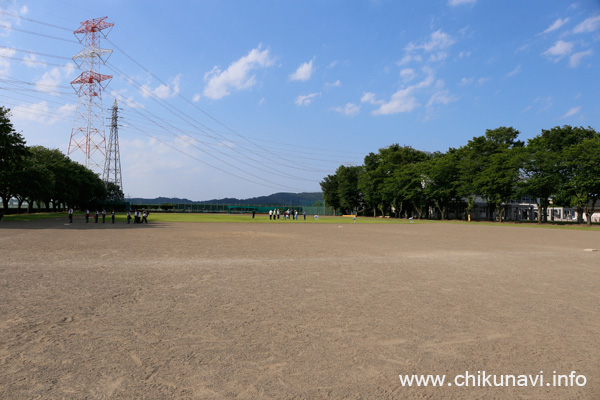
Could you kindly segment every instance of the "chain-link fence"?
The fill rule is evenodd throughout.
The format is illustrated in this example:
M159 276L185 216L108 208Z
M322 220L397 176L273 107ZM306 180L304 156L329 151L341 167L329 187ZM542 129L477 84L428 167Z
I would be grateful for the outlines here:
M308 215L334 215L333 208L322 206L318 207L291 205L251 205L229 204L203 204L189 203L171 204L164 203L162 204L138 204L132 205L133 208L142 209L148 209L157 212L178 212L201 213L249 213L253 212L260 213L267 213L271 210L275 210L279 209L280 213L290 210L297 210L301 215L304 211Z

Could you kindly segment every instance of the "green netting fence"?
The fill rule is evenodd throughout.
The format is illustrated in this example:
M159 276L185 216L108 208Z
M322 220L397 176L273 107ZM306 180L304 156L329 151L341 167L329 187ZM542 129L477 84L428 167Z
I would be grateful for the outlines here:
M275 210L279 209L280 213L290 210L298 210L299 215L306 211L307 215L334 215L333 208L322 206L318 207L293 205L251 205L229 204L199 204L191 203L169 204L164 203L162 204L138 204L132 205L133 208L140 209L148 209L157 212L177 212L200 213L252 213L253 211L257 213L267 213L271 210Z

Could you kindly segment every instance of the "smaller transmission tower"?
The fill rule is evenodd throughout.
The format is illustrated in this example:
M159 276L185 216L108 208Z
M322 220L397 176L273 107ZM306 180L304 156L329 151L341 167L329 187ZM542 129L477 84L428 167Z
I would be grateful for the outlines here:
M123 192L120 157L118 134L118 112L117 101L115 98L112 109L112 115L110 133L103 176L103 180L108 189L109 183L115 184L115 190L112 194L111 200L119 201L123 200Z
M80 76L73 80L71 84L78 94L78 104L69 145L68 156L78 149L84 153L84 165L100 175L105 159L106 145L102 112L102 93L112 76L103 75L98 72L100 63L104 64L113 51L109 49L103 49L99 48L101 34L105 37L104 29L110 28L115 24L104 21L108 17L104 17L82 22L82 26L73 33L84 46L84 49L72 58L82 71Z

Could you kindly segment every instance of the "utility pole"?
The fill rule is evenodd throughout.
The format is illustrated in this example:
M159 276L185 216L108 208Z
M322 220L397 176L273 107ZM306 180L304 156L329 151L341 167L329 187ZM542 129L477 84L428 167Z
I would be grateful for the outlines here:
M98 70L100 63L104 64L108 58L112 54L112 50L103 49L99 48L101 34L106 37L102 31L115 25L105 21L107 17L103 17L82 22L81 27L73 32L75 36L84 45L84 49L74 56L73 60L82 71L80 76L73 80L71 84L78 95L78 102L69 145L68 156L78 150L84 152L84 165L99 175L105 162L106 150L102 105L102 93L112 76L99 74Z
M118 137L118 113L117 100L115 99L113 104L110 133L106 157L106 161L104 167L103 180L107 189L110 183L115 185L115 191L112 195L111 200L119 201L123 200L123 191L121 170L120 155Z

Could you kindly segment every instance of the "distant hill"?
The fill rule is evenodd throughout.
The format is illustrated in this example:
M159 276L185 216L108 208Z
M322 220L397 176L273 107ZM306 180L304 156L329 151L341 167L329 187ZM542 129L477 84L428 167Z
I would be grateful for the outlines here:
M147 204L158 205L166 203L171 204L217 204L262 205L297 205L310 206L318 201L323 202L323 192L287 193L282 192L273 194L268 196L263 196L246 199L228 198L208 200L206 201L193 201L188 199L159 197L154 199L140 198L133 198L129 199L133 205L138 204Z

